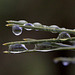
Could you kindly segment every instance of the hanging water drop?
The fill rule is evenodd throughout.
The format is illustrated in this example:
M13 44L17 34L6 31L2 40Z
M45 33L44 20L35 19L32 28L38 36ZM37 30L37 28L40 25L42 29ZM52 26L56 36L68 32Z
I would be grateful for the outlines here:
M71 38L70 34L66 32L62 32L58 35L57 39L60 39Z
M56 29L61 29L56 25L53 25L49 26L49 28L53 28L54 29L50 32L54 33L58 33L56 31Z
M28 50L24 44L12 44L14 45L9 45L9 50L7 51L10 51L12 53L21 53L25 51L26 50Z
M30 26L34 27L34 25L30 23L26 23L26 24L23 25L26 26ZM33 30L31 29L25 28L25 30L29 30L27 31Z
M61 63L65 66L68 66L69 64L69 62L65 61L64 61Z
M22 27L19 27L19 25L15 25L13 26L12 27L12 32L17 36L21 34L22 32Z

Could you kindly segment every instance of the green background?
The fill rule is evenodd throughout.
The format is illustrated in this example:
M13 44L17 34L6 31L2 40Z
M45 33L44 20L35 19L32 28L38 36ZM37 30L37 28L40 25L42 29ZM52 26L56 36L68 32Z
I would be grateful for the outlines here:
M51 38L55 37L55 38L59 35L57 34L52 34L51 32L47 32L39 31L38 32L34 31L27 31L23 30L23 33L19 36L15 36L12 32L10 27L5 27L7 19L8 20L23 20L23 19L31 23L38 22L40 22L42 24L49 25L47 26L54 24L60 26L58 27L63 27L73 29L75 28L75 0L0 0L0 75L75 75L75 64L70 64L69 66L65 67L60 63L56 64L53 61L53 59L60 56L61 57L73 57L75 56L75 52L73 51L55 51L45 53L35 52L30 53L16 54L3 54L3 51L9 49L5 46L2 46L3 43L11 41L15 41L22 40L24 38L44 39ZM73 36L75 35L70 35Z

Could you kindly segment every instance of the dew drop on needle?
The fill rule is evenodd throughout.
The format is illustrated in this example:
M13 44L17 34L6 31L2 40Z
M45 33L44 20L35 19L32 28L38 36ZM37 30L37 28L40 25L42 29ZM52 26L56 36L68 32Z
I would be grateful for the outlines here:
M42 50L46 49L50 49L50 47L51 47L49 42L44 42L42 43L38 44L40 43L36 44L35 45L35 49L37 49L38 51L38 49Z
M24 24L29 23L27 21L23 20L19 20L18 22L22 24Z
M23 25L26 26L34 27L34 25L30 23L26 23L26 24ZM28 31L32 30L33 29L23 28Z
M36 27L43 27L43 25L41 23L37 22L36 22L32 24ZM38 31L37 28L36 31Z
M40 23L36 22L32 24L36 27L42 27L42 24Z
M54 29L50 32L54 33L58 33L56 31L56 29L60 29L61 28L56 25L52 25L50 26L49 27L49 28L53 28Z
M58 35L57 39L60 39L71 38L70 34L66 32L62 32Z
M17 36L21 34L22 32L22 27L18 26L20 25L15 25L13 26L12 27L12 32Z
M11 53L15 53L24 52L26 50L28 50L24 44L12 44L14 45L9 45L9 51L13 52Z

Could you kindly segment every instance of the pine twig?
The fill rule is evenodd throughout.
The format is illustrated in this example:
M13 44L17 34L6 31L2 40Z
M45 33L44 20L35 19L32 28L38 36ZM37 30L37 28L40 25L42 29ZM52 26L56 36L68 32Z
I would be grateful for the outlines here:
M71 38L59 39L54 38L52 39L47 39L35 40L25 41L21 41L9 42L3 44L3 45L7 45L16 44L35 44L45 42L58 42L71 41L75 41L75 37L71 37Z
M75 50L75 47L73 46L69 46L71 47L61 47L53 49L45 50L35 50L37 49L30 50L18 51L5 51L2 53L20 53L33 52L48 52L53 51L66 50Z
M42 27L37 27L33 26L35 27L29 26L24 26L23 24L19 24L20 27L25 28L36 30L45 31L53 32L53 31L57 33L64 32L70 33L71 34L75 34L75 30L69 29L65 29L61 28L57 29L48 27L50 26L45 26L45 28L42 24ZM10 26L11 27L17 24L8 24L5 26Z

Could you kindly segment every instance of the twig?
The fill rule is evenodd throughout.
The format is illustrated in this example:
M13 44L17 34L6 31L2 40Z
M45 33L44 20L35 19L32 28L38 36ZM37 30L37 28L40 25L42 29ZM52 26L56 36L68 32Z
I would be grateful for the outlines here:
M2 53L22 53L26 52L24 53L29 52L46 52L53 51L66 50L75 50L75 47L73 46L69 46L71 47L61 47L53 49L45 50L37 50L35 49L31 50L19 51L5 51Z
M42 24L43 27L39 27L33 26L35 27L29 26L25 26L22 24L18 25L23 28L27 28L35 30L46 31L48 31L53 32L53 31L57 33L64 32L70 33L71 34L75 34L75 30L69 29L65 29L61 28L57 29L48 27L50 26L45 26L45 28ZM8 24L5 26L10 26L10 27L14 25L17 25L15 24Z
M75 37L71 37L71 38L59 39L54 38L52 39L47 39L35 40L25 41L21 41L9 42L3 44L3 45L7 45L16 44L35 44L45 42L58 42L71 41L75 41Z

